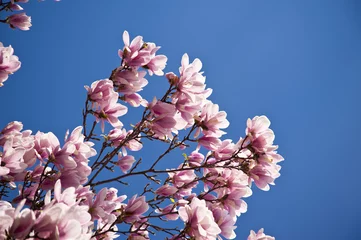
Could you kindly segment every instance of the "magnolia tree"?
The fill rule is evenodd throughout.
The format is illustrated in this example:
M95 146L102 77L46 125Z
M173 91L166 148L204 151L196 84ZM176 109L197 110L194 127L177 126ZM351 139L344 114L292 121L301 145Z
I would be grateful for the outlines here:
M245 135L235 142L222 138L229 123L226 118L227 114L219 110L219 106L208 99L213 90L206 87L201 61L197 59L190 61L186 53L182 57L178 73L163 73L168 59L165 55L158 55L159 46L151 42L145 42L140 35L131 40L125 30L123 35L124 47L118 52L121 64L111 71L109 78L96 81L85 87L83 118L82 124L66 134L63 143L51 132L46 133L40 132L33 134L31 130L23 130L22 122L14 121L4 126L0 133L0 239L113 239L117 238L138 240L145 239L159 239L160 232L168 239L235 239L236 219L248 210L244 199L252 194L251 183L266 192L279 176L279 162L284 159L276 152L277 146L273 145L274 135L267 117L259 116L247 120ZM20 63L11 46L5 47L0 44L0 84L20 68ZM146 100L139 94L148 83L146 74L161 76L168 88L163 95ZM31 25L30 18L24 13L16 13L1 21L13 28L28 30ZM149 140L166 146L166 150L155 159L148 159L141 149ZM144 181L134 196L118 195L133 176L141 176ZM135 108L142 109L141 118L128 129L121 124L127 113ZM170 169L159 168L159 163L167 158L169 154L176 150L185 152L177 160L171 159L176 164ZM28 2L19 0L7 2L1 1L1 10L17 11L23 9L16 2ZM274 238L264 234L262 229L257 232L251 231L248 240L270 240ZM116 182L120 188L105 187ZM112 130L105 132L105 125L110 125Z

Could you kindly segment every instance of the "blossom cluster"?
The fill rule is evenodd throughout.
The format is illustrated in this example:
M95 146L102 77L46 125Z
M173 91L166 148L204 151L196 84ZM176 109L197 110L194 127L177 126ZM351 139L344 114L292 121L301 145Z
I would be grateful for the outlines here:
M20 67L21 63L16 55L13 55L14 51L14 50L11 46L5 47L0 41L0 87L2 87L4 82L8 79L8 75L13 73L17 71Z
M32 27L31 21L31 17L27 15L26 15L25 11L20 13L15 13L8 16L4 19L0 19L0 22L7 24L9 24L10 27L14 29L19 29L25 31L30 30L31 25ZM28 0L11 0L7 2L3 1L0 1L0 12L3 11L17 12L22 11L24 10L22 6L18 4L21 3L26 3L30 1ZM54 0L57 1L61 1L59 0ZM45 0L40 0L43 1Z
M31 130L24 130L21 122L15 121L6 125L0 133L0 239L114 239L122 235L135 240L149 239L156 231L170 235L168 239L235 239L236 220L248 210L245 198L252 196L252 183L262 190L268 191L280 174L282 156L277 153L278 146L274 145L275 136L270 127L270 122L266 116L258 116L247 120L245 136L234 142L230 139L222 139L229 124L226 112L221 110L219 106L208 99L213 90L206 87L201 61L197 58L191 62L187 54L183 55L178 75L172 72L164 73L168 57L156 54L160 48L155 43L145 42L140 35L131 40L127 31L123 33L124 47L118 52L121 59L120 64L112 72L109 78L95 81L89 86L85 86L87 94L83 116L83 125L75 128L71 133L67 132L62 144L52 132L32 134ZM148 75L164 76L170 86L163 96L147 101L139 93L149 82L144 78ZM118 195L124 188L99 188L102 184L113 183L128 185L129 177L142 176L149 182L127 201L127 195ZM168 146L153 163L145 154L145 160L135 157L141 154L146 141L155 141ZM143 108L142 118L127 130L121 120L129 111L127 106ZM183 151L183 158L173 159L173 168L159 169L158 163L175 149ZM2 64L13 72L21 66L16 57L7 49L9 57ZM176 228L157 225L155 220L180 221L184 227ZM256 233L252 230L247 240L275 239L264 234L262 229ZM16 197L7 193L17 189ZM3 198L11 199L14 206ZM111 128L105 135L106 126ZM100 146L96 152L96 142Z

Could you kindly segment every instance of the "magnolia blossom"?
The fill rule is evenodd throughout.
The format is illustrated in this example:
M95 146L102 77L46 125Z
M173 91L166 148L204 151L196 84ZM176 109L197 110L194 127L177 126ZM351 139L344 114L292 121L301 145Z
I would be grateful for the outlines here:
M9 5L9 9L11 9L13 11L20 11L24 9L19 5L14 3L10 3Z
M3 82L4 82L8 79L8 75L11 74L15 72L20 68L21 64L17 56L13 55L14 51L12 47L11 46L7 47L4 47L2 43L0 41L0 87L3 86Z
M181 169L183 168L183 170L174 172L169 172L168 174L171 181L173 185L177 188L178 188L177 197L179 197L188 196L192 194L192 189L196 187L199 181L195 181L195 180L197 176L194 171L193 169L188 169L181 164L178 168Z
M186 231L189 236L193 237L200 240L214 240L218 237L216 236L221 233L221 230L215 221L212 212L207 208L205 200L199 200L198 198L194 197L189 205L183 207L179 207L178 213L180 217L186 224Z
M170 196L176 193L179 190L175 187L170 185L164 185L162 186L155 191L155 193L161 196Z
M101 129L104 133L105 121L109 122L112 126L113 127L117 128L121 128L123 125L121 121L117 118L126 114L128 110L127 107L119 103L117 103L118 99L118 97L114 95L102 106L102 107L95 111L95 115L97 122L101 121Z
M262 228L256 233L252 230L251 229L250 234L247 240L275 240L275 238L268 235L265 235L264 233L264 229Z
M222 128L226 128L229 126L229 122L226 118L227 114L223 111L219 111L219 106L209 101L203 108L201 112L200 116L197 116L196 119L198 125L202 131L205 136L212 136L219 137L226 133L225 132L220 130Z
M123 218L125 222L131 222L135 221L140 220L140 216L147 211L148 211L149 207L145 200L145 196L137 197L137 195L134 195L128 202L125 208L124 209L124 216Z
M167 57L163 55L156 55L156 52L161 48L152 43L148 43L144 42L142 37L138 36L132 40L131 44L129 34L127 31L124 31L123 35L124 49L118 51L119 56L123 59L123 64L133 67L143 67L147 69L150 75L154 74L159 76L163 76L163 69L166 67Z
M270 189L270 185L274 185L274 180L280 176L279 172L281 168L277 163L283 161L283 157L275 151L279 146L272 145L275 137L273 131L269 128L270 124L269 119L265 116L257 116L252 119L247 119L247 126L246 133L247 135L246 140L240 140L236 145L241 148L246 147L250 149L254 152L254 160L251 165L248 173L250 177L250 181L255 182L256 186L263 190L267 191Z
M212 209L212 213L215 219L215 221L221 230L221 235L225 237L227 239L235 239L236 235L234 231L237 227L236 225L235 227L236 219L231 217L226 209L219 208L215 207L217 208Z
M117 164L120 168L123 173L127 173L127 171L131 169L132 166L135 161L135 159L132 155L122 156L122 153L119 153L118 156L118 160Z
M25 149L20 147L16 148L12 148L12 143L11 141L7 141L4 146L4 151L2 156L0 156L0 178L3 176L10 174L19 173L23 171L27 166L28 165L24 163L23 156L25 152Z
M31 21L31 17L26 15L25 13L17 13L19 14L14 14L10 16L6 19L6 21L10 26L12 28L18 28L25 31L30 29L31 25L32 27Z

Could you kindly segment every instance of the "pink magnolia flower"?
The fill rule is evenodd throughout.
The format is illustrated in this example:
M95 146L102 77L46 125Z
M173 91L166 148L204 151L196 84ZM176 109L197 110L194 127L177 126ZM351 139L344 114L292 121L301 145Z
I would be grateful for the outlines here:
M4 135L8 135L14 132L20 132L23 128L23 124L21 122L17 121L12 121L14 122L10 122L6 127L4 127L0 133Z
M269 130L270 122L266 116L257 116L252 119L253 120L249 119L247 121L247 126L246 133L248 137L249 137L253 148L258 152L266 152L271 151L277 149L277 146L272 146L275 137L273 132L270 128Z
M71 169L76 171L76 174L79 179L79 183L82 184L86 183L87 179L91 172L91 169L88 164L90 158L96 155L97 151L93 148L94 144L94 143L88 141L84 141L85 138L82 132L83 127L79 126L73 130L69 137L65 139L65 143L69 145L73 145L75 147L75 151L74 151L71 156L75 161L77 166L73 169ZM73 186L75 187L79 185L77 185L71 184L73 185L65 185L68 186Z
M31 17L28 16L24 13L17 13L19 14L14 14L10 16L6 19L6 21L10 26L12 28L18 28L25 31L30 29L31 25L32 27L31 21Z
M10 3L9 8L10 9L13 11L20 11L24 9L19 5L14 3Z
M143 71L139 71L135 69L131 69L133 70L125 70L119 71L119 70L114 73L112 80L114 82L114 86L117 92L128 95L131 94L138 92L143 90L143 89L148 83L147 79L144 78L147 72Z
M61 193L61 187L60 181L57 181L54 191L55 197L51 202L50 200L51 194L50 190L45 197L45 205L42 211L39 212L33 228L39 238L45 238L65 240L76 239L89 239L92 235L90 226L93 224L90 214L88 213L89 207L85 205L79 206L79 201L74 202L76 195L72 187L69 191L67 188Z
M233 218L239 217L241 214L247 212L247 203L242 199L240 198L249 196L250 195L245 195L245 193L244 189L234 189L231 193L228 194L224 194L224 192L219 192L221 193L217 194L217 199L221 199L220 206L221 207L228 211L230 216Z
M139 107L141 105L145 107L146 107L148 102L144 99L138 93L135 93L131 94L127 94L122 97L122 101L123 100L129 104L133 107Z
M5 239L7 238L5 232L9 230L9 229L12 225L14 221L14 214L15 210L10 203L6 201L0 200L0 239Z
M14 51L12 47L11 46L7 47L4 47L2 43L0 41L0 87L3 86L3 82L4 82L8 79L8 75L11 74L15 72L20 68L21 64L17 56L13 55Z
M236 146L233 142L232 144L232 140L228 139L227 139L223 141L222 141L221 145L214 151L214 154L215 158L221 160L230 159L233 155L236 150Z
M149 206L145 200L145 196L137 197L137 195L134 195L128 202L125 208L124 209L124 221L129 223L132 222L140 220L140 216L147 211L148 211L149 207Z
M25 149L20 147L16 148L12 148L12 143L11 141L7 141L4 146L4 151L2 155L1 157L0 155L0 177L5 176L9 174L19 173L23 171L27 166L28 165L24 163L23 157L25 152Z
M177 125L176 114L176 109L174 105L170 103L163 102L154 98L152 102L148 104L148 107L151 111L152 115L152 119L150 119L149 127L152 131L154 133L154 137L165 138L172 138L172 132L176 126Z
M262 228L256 233L252 230L251 229L250 234L248 238L246 239L249 240L275 240L275 238L268 235L265 235L264 233L264 229Z
M144 43L142 36L137 36L130 44L130 39L128 31L124 31L123 35L124 49L118 51L119 56L123 59L123 64L132 67L143 67L147 69L150 75L155 74L159 76L163 76L163 69L166 67L167 57L163 55L156 56L156 52L161 48L157 46L153 43Z
M161 196L170 196L176 193L179 190L175 187L173 186L166 184L168 185L164 185L159 188L155 191L155 193Z
M201 164L204 160L205 159L204 155L200 153L197 151L193 151L187 158L188 161L191 167L194 166L201 166Z
M207 149L210 150L214 151L218 149L222 142L221 141L218 137L212 136L203 136L198 139L198 143Z
M133 156L129 155L125 156L122 156L122 153L119 153L118 156L118 160L117 164L120 168L123 173L127 173L128 170L130 170L134 162L136 161Z
M112 146L117 147L123 142L124 146L128 149L132 151L139 151L143 146L139 138L131 139L129 140L124 144L123 140L124 141L127 135L132 133L132 130L128 131L128 132L123 128L124 129L120 129L114 128L116 129L112 129L107 136L107 138L112 144ZM121 150L124 152L126 152L125 148Z
M113 87L113 82L110 80L106 79L104 80L100 80L96 81L91 84L91 87L88 86L84 86L87 91L88 91L88 97L90 101L95 102L98 106L102 106L106 105L110 98L112 98L114 94L118 96L114 90Z
M58 169L61 169L60 165L67 169L72 169L76 168L77 164L73 157L71 157L75 150L75 146L70 143L66 143L61 149L60 143L57 137L51 132L46 133L38 132L35 136L35 144L34 148L39 159L45 162L45 160L52 161L57 165Z
M179 217L178 213L174 204L170 204L164 208L156 209L155 212L159 214L164 214L166 219L168 220L172 220L174 221L178 219Z
M17 239L24 239L30 232L35 222L35 214L32 210L28 209L24 209L20 212L24 205L26 200L25 199L20 202L15 210L14 215L14 220L12 225L9 231L9 234L13 237Z
M225 237L227 239L235 239L236 235L234 231L237 227L236 225L235 227L236 219L237 218L232 218L229 214L227 210L221 208L215 207L217 208L213 208L212 211L215 221L221 230L221 235Z
M151 59L151 58L148 51L141 51L145 49L146 45L143 40L142 36L138 36L132 40L131 44L129 34L127 31L124 31L123 36L124 47L123 50L119 50L118 53L119 57L121 57L125 63L129 66L137 67L146 65Z
M251 179L255 182L256 186L262 190L267 191L271 188L270 187L269 184L274 186L274 180L280 176L279 170L282 168L278 165L270 163L262 163L264 164L259 164L254 167L249 171L249 175Z
M219 129L223 128L227 128L229 126L229 122L226 118L227 114L223 111L219 111L219 106L216 104L211 103L213 102L208 102L203 108L200 115L196 117L196 121L199 127L201 128L204 135L207 136L211 135L212 136L219 137L226 133L222 131Z
M176 109L180 112L182 119L187 122L187 127L193 126L194 122L194 118L201 109L204 102L203 101L193 102L190 98L183 94L184 95L181 95L176 99L172 101L175 102Z
M167 58L165 55L161 55L155 56L156 51L161 47L155 47L155 44L153 43L148 43L148 47L147 47L150 51L151 59L144 68L148 69L149 75L153 76L152 75L154 74L158 76L163 76L165 72L161 71L165 68L167 62Z
M112 95L108 102L99 109L95 111L95 115L96 119L97 122L101 121L101 129L103 133L104 131L104 122L106 121L110 123L114 128L121 128L123 125L121 121L117 118L126 114L128 110L127 107L119 103L117 103L118 99L118 95Z
M195 174L193 169L188 169L181 164L178 168L184 168L184 170L173 172L169 172L168 174L174 187L178 188L178 190L177 195L182 196L188 196L192 194L192 189L196 187L198 183L198 181L193 181L196 179L197 175Z
M189 205L183 207L179 207L178 213L180 217L186 224L186 231L189 236L193 237L200 240L215 240L221 232L221 230L215 221L212 212L207 208L205 200L199 200L198 198L194 197Z
M184 54L181 61L181 66L179 69L180 75L179 79L174 73L167 73L167 77L169 81L177 86L177 91L174 96L174 98L180 98L181 95L185 95L187 98L191 99L192 102L197 103L202 103L211 93L212 89L205 89L206 85L205 84L205 78L200 71L202 67L202 63L199 59L195 59L192 63L189 63L189 58L187 54Z

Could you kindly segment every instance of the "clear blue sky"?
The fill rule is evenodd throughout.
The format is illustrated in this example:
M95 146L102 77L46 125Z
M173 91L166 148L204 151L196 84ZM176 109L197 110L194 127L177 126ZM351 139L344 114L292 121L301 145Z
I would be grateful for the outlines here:
M254 194L246 200L249 206L248 211L238 219L237 239L246 239L250 229L257 230L262 227L278 240L333 239L361 240L361 178L360 174L361 162L360 152L361 140L361 0L326 0L222 1L168 1L70 0L38 2L34 0L22 6L32 18L33 26L29 32L14 31L5 26L0 26L0 39L6 46L11 44L22 62L22 68L8 80L0 91L0 127L13 120L23 121L26 129L52 131L62 140L66 129L72 129L81 124L81 112L85 97L84 85L90 85L93 81L108 77L112 69L120 63L116 51L122 47L122 32L127 29L132 36L143 35L147 41L155 42L162 47L161 52L169 57L167 71L177 71L182 54L186 52L193 58L198 57L203 61L208 87L215 89L211 99L227 112L230 124L227 137L236 140L244 133L246 118L264 114L270 118L280 152L286 160L282 164L281 176L268 193L254 189ZM148 97L166 87L166 80L162 78L151 79L143 95Z

